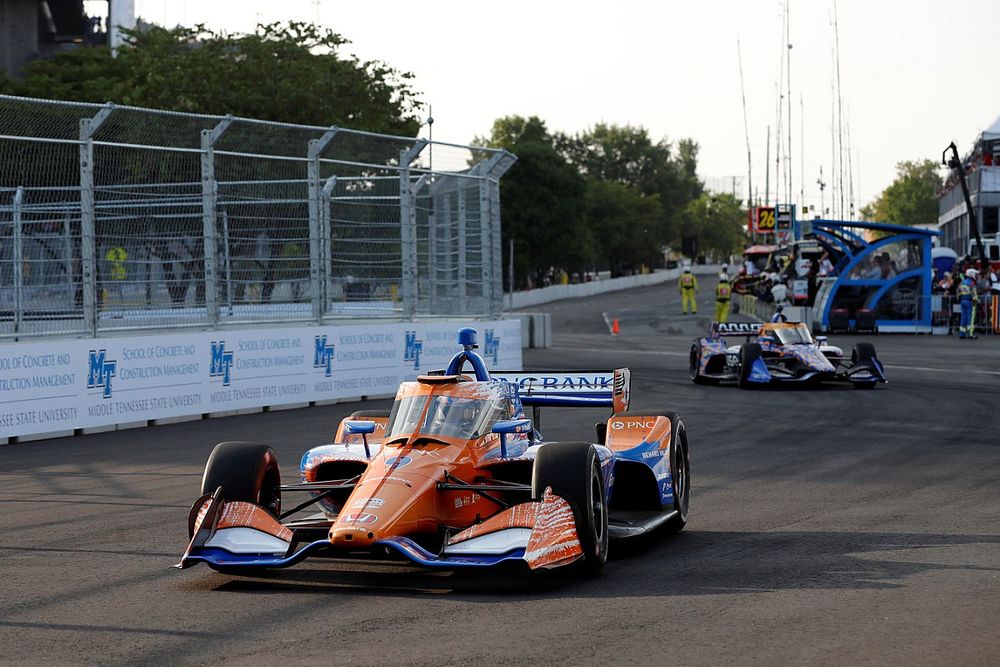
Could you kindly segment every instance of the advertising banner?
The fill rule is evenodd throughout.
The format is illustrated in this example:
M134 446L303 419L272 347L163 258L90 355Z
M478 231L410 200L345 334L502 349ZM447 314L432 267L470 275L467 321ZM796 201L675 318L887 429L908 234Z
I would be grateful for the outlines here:
M480 352L490 368L521 369L520 321L516 319L484 322L419 322L238 330L53 341L0 345L0 440L12 437L240 409L393 394L400 382L445 366L457 350L457 329L472 325L479 333Z

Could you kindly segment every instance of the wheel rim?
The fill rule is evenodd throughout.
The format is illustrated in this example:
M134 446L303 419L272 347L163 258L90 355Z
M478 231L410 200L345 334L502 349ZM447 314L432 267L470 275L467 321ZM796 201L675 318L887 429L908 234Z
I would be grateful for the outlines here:
M602 483L599 470L595 467L592 477L591 490L591 512L595 527L596 543L599 551L602 547L604 536L605 513L606 509L602 499Z
M265 509L269 510L276 516L280 516L280 509L279 474L275 468L269 468L265 474L258 497L258 504Z

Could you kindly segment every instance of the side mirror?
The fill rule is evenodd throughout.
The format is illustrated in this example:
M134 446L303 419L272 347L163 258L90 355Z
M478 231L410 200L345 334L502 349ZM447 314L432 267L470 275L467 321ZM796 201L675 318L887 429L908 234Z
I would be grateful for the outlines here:
M501 453L501 458L505 458L507 454L506 445L506 436L509 434L528 433L531 440L533 443L533 429L530 419L524 418L525 419L502 420L495 422L492 428L492 432L500 435Z
M345 422L345 431L347 435L360 434L364 435L373 433L375 431L376 425L374 421L353 420Z
M761 342L774 343L774 344L778 343L778 339L774 337L770 336L763 336L759 338L760 343Z
M367 439L367 435L373 433L377 427L375 421L359 420L351 420L344 423L345 435L350 435L361 434L364 446L366 458L371 458L370 448Z
M828 340L828 336L824 336L820 335L822 336L816 336L815 341L816 339L817 345L822 346L826 344Z

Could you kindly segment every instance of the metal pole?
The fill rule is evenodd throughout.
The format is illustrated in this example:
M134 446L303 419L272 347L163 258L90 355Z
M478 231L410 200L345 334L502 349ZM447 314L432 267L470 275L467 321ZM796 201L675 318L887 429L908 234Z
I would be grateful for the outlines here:
M210 324L217 325L219 320L219 311L217 281L217 261L218 257L217 240L217 213L218 185L215 177L214 146L233 121L232 115L228 115L211 130L206 129L201 131L201 141L202 203L205 298L206 317Z
M223 251L225 278L225 284L228 316L232 318L233 312L232 285L230 250L230 239L228 219L228 214L227 210L223 209L222 214L223 240Z
M322 223L322 272L324 288L323 296L324 304L323 308L324 312L329 308L332 290L332 224L330 211L332 191L336 187L337 177L332 175L323 184L321 195L320 219Z
M467 229L466 208L466 191L464 187L460 187L457 192L458 198L457 206L458 244L456 263L457 263L457 280L459 313L463 315L467 313L468 307L467 271L466 242Z
M514 263L514 251L515 243L512 237L509 242L509 260L508 271L509 297L509 309L513 311L513 300L515 288Z
M63 238L64 268L68 289L68 302L73 303L74 296L73 275L72 236L72 229L70 215L67 211L63 218Z
M22 321L23 297L23 265L24 261L23 248L22 208L24 193L24 187L18 186L13 201L13 221L14 293L14 334L17 335L20 331L20 326Z
M97 287L96 264L96 233L95 210L94 157L93 136L115 108L110 102L92 118L80 120L80 139L79 154L80 176L81 224L81 288L82 292L85 328L93 337L97 337Z
M320 323L328 306L327 287L329 280L329 272L323 257L330 254L324 251L324 241L325 233L321 210L323 186L320 181L321 177L320 156L338 132L338 127L330 127L320 138L309 140L307 152L307 170L309 194L308 204L309 208L310 286L312 296L312 315Z
M410 165L428 143L426 140L419 140L408 150L400 150L399 190L400 204L401 275L401 288L403 304L403 313L406 318L411 318L416 314L418 297L417 288L418 273L416 219L413 202L414 194L410 179Z

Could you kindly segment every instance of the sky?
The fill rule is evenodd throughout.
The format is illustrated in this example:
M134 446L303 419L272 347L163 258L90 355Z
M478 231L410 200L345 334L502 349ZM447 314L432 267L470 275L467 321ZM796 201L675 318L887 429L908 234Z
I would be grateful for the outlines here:
M654 140L692 138L700 145L699 174L711 188L746 196L748 171L737 40L740 44L754 191L763 200L769 170L769 195L774 201L776 180L777 85L785 41L782 29L785 4L774 0L708 0L697 2L620 0L616 2L516 0L489 3L466 0L385 1L378 4L339 0L204 0L135 0L137 16L166 25L201 23L232 32L251 31L256 23L290 20L317 21L352 41L346 48L363 60L376 59L412 74L420 99L433 107L433 139L461 143L489 133L494 119L511 114L540 116L552 131L575 133L602 122L646 127ZM970 149L978 133L1000 116L1000 86L995 71L1000 55L1000 3L995 0L839 0L836 5L843 129L834 125L834 0L788 0L792 144L789 152L787 106L783 112L782 160L790 159L793 199L812 207L843 199L846 218L851 188L858 208L874 199L895 178L895 164L902 160L939 159L944 148L953 140L963 152ZM832 148L834 129L839 129L843 151ZM842 156L844 179L836 178L838 156ZM822 194L817 183L821 167L826 188ZM770 169L765 168L770 125ZM782 201L786 201L785 175L781 176Z

